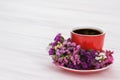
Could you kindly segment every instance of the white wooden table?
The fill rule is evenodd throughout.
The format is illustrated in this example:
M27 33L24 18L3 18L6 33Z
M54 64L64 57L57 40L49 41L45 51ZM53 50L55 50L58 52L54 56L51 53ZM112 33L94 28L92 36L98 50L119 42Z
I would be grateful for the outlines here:
M120 69L120 8L120 1L118 0L0 0L0 80L103 80L119 80L120 76L119 77ZM70 30L75 27L80 25L93 26L100 26L106 30L106 36L105 40L104 49L108 49L113 50L115 51L114 56L114 64L107 70L102 72L90 74L78 74L65 71L56 67L51 63L52 61L48 54L46 50L47 45L51 42L56 34L60 32L67 38L70 37Z

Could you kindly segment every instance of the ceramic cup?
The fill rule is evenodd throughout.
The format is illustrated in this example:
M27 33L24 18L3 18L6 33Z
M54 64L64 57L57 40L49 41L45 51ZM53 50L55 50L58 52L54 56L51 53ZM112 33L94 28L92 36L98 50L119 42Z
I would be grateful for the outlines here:
M74 42L79 45L82 46L80 47L87 50L91 49L98 50L102 50L104 42L105 32L102 28L96 27L89 27L79 26L81 27L74 28L71 32L71 38L72 42Z

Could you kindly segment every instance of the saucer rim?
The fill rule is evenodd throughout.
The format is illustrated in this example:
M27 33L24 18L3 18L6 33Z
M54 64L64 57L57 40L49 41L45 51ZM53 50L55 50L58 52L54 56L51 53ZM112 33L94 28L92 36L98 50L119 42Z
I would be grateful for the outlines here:
M111 64L105 67L98 69L85 70L81 70L73 69L62 66L58 65L54 63L53 62L54 65L60 68L68 71L77 72L83 73L94 72L99 72L107 69L111 67L109 66L113 65Z

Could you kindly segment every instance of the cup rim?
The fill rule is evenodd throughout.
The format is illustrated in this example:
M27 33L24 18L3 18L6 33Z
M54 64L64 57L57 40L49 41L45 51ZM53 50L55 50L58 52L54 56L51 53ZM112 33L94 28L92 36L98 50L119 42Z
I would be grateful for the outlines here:
M71 32L71 33L82 36L92 36L90 37L95 36L100 36L105 34L105 30L103 28L99 27L87 26L80 26L73 28ZM102 32L101 34L93 35L79 34L74 32L74 30L81 29L89 29L87 28L92 29L94 29L99 31Z

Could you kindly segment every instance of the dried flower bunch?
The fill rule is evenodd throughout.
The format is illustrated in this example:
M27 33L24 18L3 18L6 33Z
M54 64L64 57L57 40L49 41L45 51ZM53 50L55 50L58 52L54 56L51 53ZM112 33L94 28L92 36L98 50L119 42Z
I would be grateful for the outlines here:
M59 32L59 35L58 33L54 39L54 42L50 43L49 52L49 54L52 58L55 64L69 68L80 70L84 70L99 69L107 66L113 63L113 55L112 57L113 52L109 50L103 51L105 50L101 51L92 50L86 50L81 48L80 45L75 44L77 43L71 42L71 41L70 37L69 39L64 39L64 38Z

